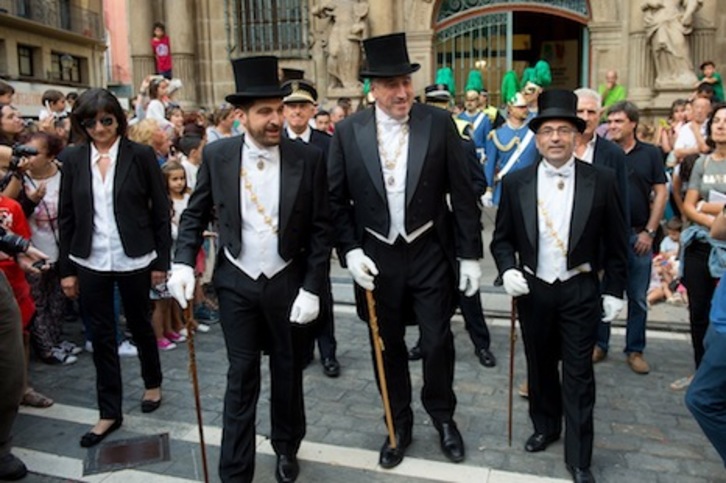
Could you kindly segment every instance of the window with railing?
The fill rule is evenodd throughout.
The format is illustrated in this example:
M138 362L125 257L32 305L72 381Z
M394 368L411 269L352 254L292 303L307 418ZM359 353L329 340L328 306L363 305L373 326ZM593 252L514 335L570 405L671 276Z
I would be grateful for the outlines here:
M238 26L239 24L238 47L242 53L274 54L283 57L307 57L310 53L307 45L308 27L307 3L300 0L237 0Z
M81 7L73 4L72 0L0 0L0 13L23 18L55 28L68 31L91 38L101 40L103 36L100 11Z
M68 54L63 53L51 52L51 63L50 76L51 80L73 83L82 83L81 67L82 59Z
M30 46L22 45L17 45L18 71L19 75L23 77L34 77L35 70L34 67L34 60L35 48Z

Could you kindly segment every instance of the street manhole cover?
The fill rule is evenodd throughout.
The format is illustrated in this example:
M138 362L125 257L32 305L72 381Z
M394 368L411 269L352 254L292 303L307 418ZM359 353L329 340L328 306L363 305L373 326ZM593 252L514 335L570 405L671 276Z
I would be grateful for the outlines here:
M93 474L109 472L138 466L170 460L169 441L168 433L138 437L104 443L89 449L87 456L84 462L84 476Z

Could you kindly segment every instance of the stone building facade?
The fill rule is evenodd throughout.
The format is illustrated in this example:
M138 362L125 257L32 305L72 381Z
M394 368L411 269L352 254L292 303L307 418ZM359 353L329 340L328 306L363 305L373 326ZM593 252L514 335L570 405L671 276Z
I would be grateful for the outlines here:
M317 84L323 106L342 96L360 97L360 87L355 81L340 82L340 67L350 59L360 59L360 38L405 30L412 59L423 67L413 78L417 91L433 81L437 68L448 65L454 69L458 95L462 92L468 70L480 69L493 101L497 103L501 76L508 69L520 71L544 57L551 61L555 86L599 85L608 69L616 69L631 98L643 108L660 112L666 110L673 99L686 95L694 86L658 83L658 67L669 66L667 59L657 64L651 40L660 41L664 24L645 5L659 3L666 9L693 10L692 22L671 28L679 29L687 46L688 60L696 70L703 60L714 60L720 72L726 72L726 0L324 0L128 0L132 67L135 86L153 69L153 56L148 42L152 23L157 20L165 21L172 43L175 76L185 82L181 100L191 105L214 106L235 89L228 59L243 55L268 53L280 56L282 66L303 69L306 76Z

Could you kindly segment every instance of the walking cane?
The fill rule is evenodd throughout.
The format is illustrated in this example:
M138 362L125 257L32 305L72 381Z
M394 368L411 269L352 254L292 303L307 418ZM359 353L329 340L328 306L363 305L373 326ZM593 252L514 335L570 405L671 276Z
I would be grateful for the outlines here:
M509 371L509 383L508 406L508 444L510 448L512 445L513 399L513 387L514 365L514 355L516 340L516 304L515 299L513 296L511 300L510 325L510 338Z
M386 423L388 431L390 447L395 449L397 446L391 411L383 359L383 352L385 349L382 341L379 335L379 329L375 307L375 303L372 291L366 289L366 295L369 317L369 322L371 330L376 362L376 366L380 385Z
M204 436L199 386L196 363L196 359L194 341L194 334L195 326L192 313L191 301L188 301L188 305L184 311L184 316L186 320L187 337L188 337L187 343L189 355L189 371L192 381L196 410L200 441L204 478L204 483L209 483L209 477Z

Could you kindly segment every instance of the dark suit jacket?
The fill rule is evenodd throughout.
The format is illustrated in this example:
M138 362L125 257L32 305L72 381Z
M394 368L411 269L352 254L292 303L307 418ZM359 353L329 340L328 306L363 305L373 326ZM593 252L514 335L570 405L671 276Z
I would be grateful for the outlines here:
M283 136L279 147L281 161L278 254L286 261L297 259L305 264L304 289L315 294L320 294L325 280L330 253L331 239L325 164L322 151L304 144L291 141ZM218 255L222 257L225 247L234 257L238 256L242 248L241 232L240 173L244 135L217 141L205 147L195 189L181 218L174 261L194 267L197 252L202 242L202 235L215 209L219 227Z
M623 204L617 192L615 175L613 171L576 160L575 175L575 191L568 246L567 268L571 269L588 262L597 270L600 260L604 260L605 277L603 283L603 293L622 298L626 283L628 246ZM537 269L538 253L537 172L538 163L529 167L509 174L503 180L501 201L496 216L496 225L491 244L491 251L500 274L512 268L520 268L526 265L533 271Z
M170 223L170 203L161 171L152 148L122 138L119 145L118 159L115 166L114 191L115 217L124 251L130 257L138 257L155 250L158 256L151 266L152 270L167 271L170 265L171 238ZM59 268L61 277L75 275L75 264L69 260L69 254L83 259L90 256L93 231L93 218L94 214L90 157L90 144L81 144L64 149L57 158L62 162L62 176L59 206L59 223L60 245Z
M450 114L439 108L414 103L410 114L406 190L406 211L405 228L409 234L429 221L433 221L437 234L453 265L456 259L478 259L483 255L476 196L472 187L471 172L461 140ZM329 157L330 202L333 221L337 236L337 246L341 254L362 246L363 237L367 227L384 236L389 232L390 218L377 141L374 108L369 108L338 123L332 140ZM451 193L453 213L449 212L446 201L446 193Z
M630 222L629 180L630 172L623 149L614 143L598 135L595 145L593 156L593 164L599 166L607 167L615 171L617 187L619 191L625 211L626 226L629 231L631 225Z
M332 136L329 134L319 130L311 128L311 134L310 139L308 144L315 147L319 149L323 152L326 159L329 151L330 143ZM284 137L288 138L287 130L285 129L283 132Z

